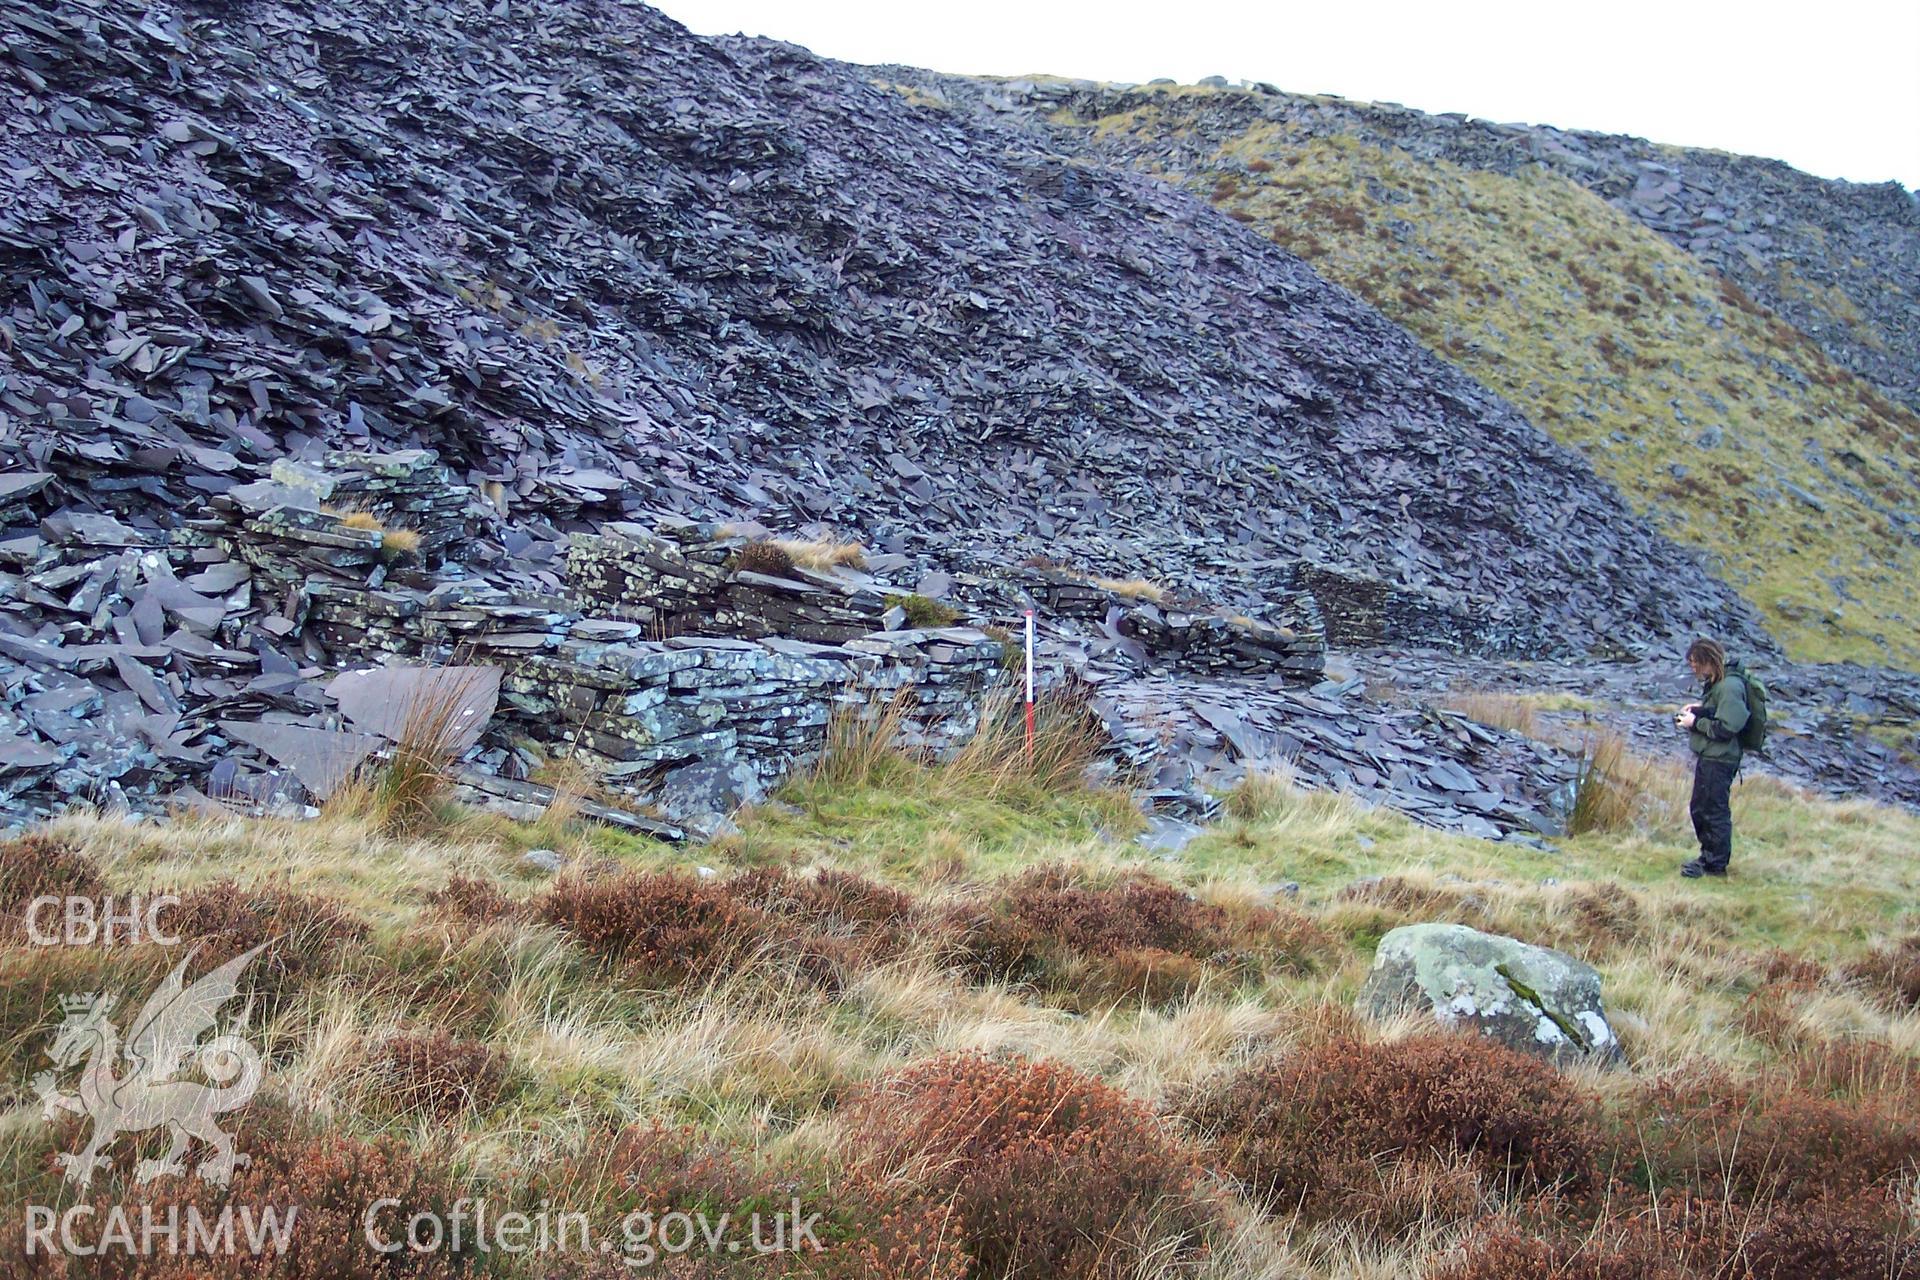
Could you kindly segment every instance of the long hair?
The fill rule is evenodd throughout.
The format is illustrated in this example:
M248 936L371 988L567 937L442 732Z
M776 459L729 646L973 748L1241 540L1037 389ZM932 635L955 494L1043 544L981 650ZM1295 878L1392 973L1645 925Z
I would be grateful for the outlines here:
M1698 638L1691 643L1686 653L1687 659L1691 662L1697 662L1707 667L1711 674L1710 683L1716 683L1725 677L1726 653L1722 645L1712 639Z

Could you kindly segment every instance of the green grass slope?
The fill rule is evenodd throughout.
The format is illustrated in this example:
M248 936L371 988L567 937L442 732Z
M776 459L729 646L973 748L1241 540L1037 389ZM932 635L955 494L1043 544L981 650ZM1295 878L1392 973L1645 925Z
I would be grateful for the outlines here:
M1309 136L1297 127L1262 121L1230 138L1202 137L1194 125L1207 88L1157 91L1145 105L1094 120L1056 114L1053 123L1086 131L1092 149L1178 180L1363 297L1522 410L1558 439L1585 451L1597 469L1672 537L1707 551L1796 658L1913 665L1920 661L1920 613L1910 600L1920 546L1893 513L1911 516L1920 487L1920 419L1828 360L1812 342L1697 261L1571 181L1537 165L1507 177L1337 136Z

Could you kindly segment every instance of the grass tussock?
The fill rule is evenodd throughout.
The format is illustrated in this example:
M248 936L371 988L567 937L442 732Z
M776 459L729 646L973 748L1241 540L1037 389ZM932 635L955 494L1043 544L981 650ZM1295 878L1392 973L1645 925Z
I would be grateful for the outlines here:
M1167 590L1163 585L1148 579L1136 577L1127 579L1109 578L1092 578L1092 584L1124 599L1139 601L1157 605L1163 603L1167 595Z
M1009 689L988 695L975 734L948 760L934 762L909 744L912 703L906 690L887 700L840 709L829 723L824 748L810 774L812 785L845 789L890 785L907 779L940 795L963 794L989 803L1020 795L1085 793L1089 768L1105 749L1106 733L1080 690L1050 690L1037 701L1033 736L1026 733L1024 706Z
M929 629L953 626L959 623L963 616L959 611L944 603L916 593L888 595L884 600L888 607L900 607L905 614L909 626L918 629Z
M779 544L765 540L754 540L741 549L734 562L734 570L741 572L751 572L767 576L785 578L792 574L796 562Z
M1538 707L1535 700L1519 695L1482 691L1458 695L1449 700L1448 708L1472 720L1496 728L1538 739L1541 733Z
M399 561L419 557L423 543L422 535L416 530L389 525L376 513L363 509L344 510L322 507L322 513L335 516L341 527L358 531L380 534L380 549L383 557L390 561Z
M1675 822L1684 811L1689 784L1675 766L1634 756L1618 734L1601 733L1591 736L1581 749L1572 806L1567 821L1568 834L1620 833L1644 826Z
M460 750L467 740L473 697L482 679L478 668L450 668L417 685L401 719L399 737L331 795L325 805L333 819L357 819L393 834L414 834L449 825L449 797Z
M865 566L865 549L859 542L830 537L806 539L769 539L765 544L785 556L789 565L821 572L825 572L839 567L860 568Z

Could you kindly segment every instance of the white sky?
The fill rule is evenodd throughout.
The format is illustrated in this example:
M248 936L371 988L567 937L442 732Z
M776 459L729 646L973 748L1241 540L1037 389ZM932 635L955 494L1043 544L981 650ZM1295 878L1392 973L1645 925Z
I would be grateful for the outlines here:
M1920 187L1920 0L1837 0L1800 4L1625 0L1578 5L1542 0L1362 0L1274 0L1260 5L1223 0L1055 0L979 0L943 4L926 0L650 0L699 34L744 32L792 41L825 56L858 63L895 62L961 74L1035 74L1142 82L1164 75L1186 83L1213 74L1271 82L1283 90L1399 103L1425 110L1638 135L1656 141L1776 157L1819 176Z

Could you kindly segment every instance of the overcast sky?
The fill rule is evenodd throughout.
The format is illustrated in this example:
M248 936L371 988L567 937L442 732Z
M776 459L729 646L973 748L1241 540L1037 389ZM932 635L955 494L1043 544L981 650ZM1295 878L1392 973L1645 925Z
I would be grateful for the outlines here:
M1776 157L1817 175L1920 187L1920 4L1913 0L1834 0L1802 5L1623 1L1581 4L1536 0L1402 2L1163 0L1153 3L1028 0L652 0L697 33L757 33L801 44L824 56L860 63L898 62L954 73L1045 74L1140 82L1165 75L1187 83L1212 74L1270 82L1285 90L1397 102L1424 110L1632 134L1658 141Z

